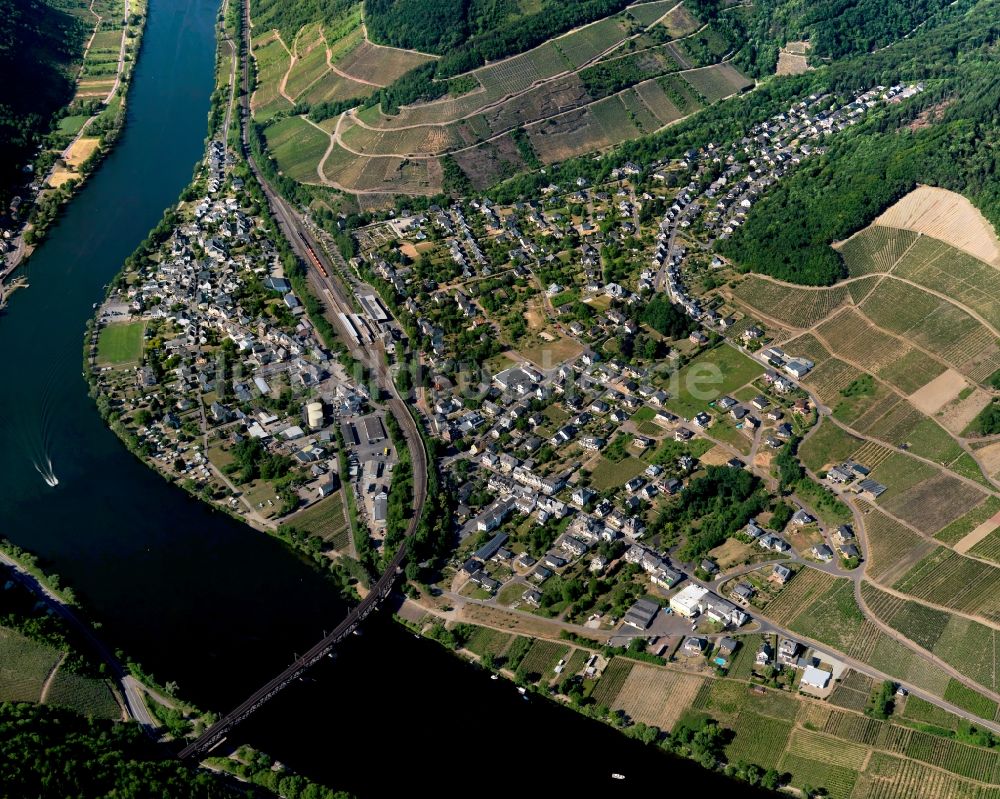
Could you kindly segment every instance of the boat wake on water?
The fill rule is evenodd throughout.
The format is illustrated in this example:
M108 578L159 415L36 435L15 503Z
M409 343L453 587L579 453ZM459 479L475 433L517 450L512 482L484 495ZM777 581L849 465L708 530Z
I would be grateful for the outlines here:
M50 487L54 487L58 485L59 481L52 468L52 464L50 459L46 458L45 465L44 467L37 462L33 463L34 467L42 477L45 483Z
M25 450L35 469L48 487L56 487L60 482L54 471L51 454L51 423L54 415L53 410L55 390L61 363L57 362L50 373L43 390L38 404L39 416L37 426L23 425L22 430Z

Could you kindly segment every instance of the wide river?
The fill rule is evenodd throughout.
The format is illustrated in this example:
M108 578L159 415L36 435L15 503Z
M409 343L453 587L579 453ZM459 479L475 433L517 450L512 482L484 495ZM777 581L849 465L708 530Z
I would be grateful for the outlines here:
M331 587L281 544L193 501L130 455L99 418L81 374L84 325L112 276L186 185L202 152L213 76L215 3L204 0L152 0L145 40L133 81L125 135L28 263L29 288L16 294L0 323L0 534L45 558L49 569L63 575L102 626L102 635L165 682L176 680L183 694L202 706L221 712L238 702L336 624L344 609ZM376 618L331 661L285 692L243 727L237 737L258 745L304 773L364 797L408 793L444 796L538 794L543 790L678 786L690 781L704 791L715 787L744 796L751 791L627 739L605 726L538 698L525 703L508 683L494 682L431 642L420 640L385 618ZM59 483L50 488L39 473L51 468ZM610 780L612 770L627 774L625 783Z

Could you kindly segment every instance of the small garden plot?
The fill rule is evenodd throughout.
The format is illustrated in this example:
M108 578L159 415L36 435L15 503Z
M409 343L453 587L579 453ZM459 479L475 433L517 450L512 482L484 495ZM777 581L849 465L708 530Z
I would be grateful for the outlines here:
M897 361L885 365L877 370L878 377L895 386L901 391L908 394L916 392L946 371L944 366L917 349L911 349Z
M536 640L517 669L518 676L533 682L543 681L548 682L556 676L553 671L559 660L563 658L569 651L569 646L542 640Z
M591 695L597 705L611 708L618 696L636 662L622 657L613 657L604 671Z
M0 627L0 701L22 701L35 702L39 700L44 683L62 656L61 652L52 646L34 641L13 630Z
M912 231L876 225L872 225L856 234L844 242L836 246L847 265L849 276L854 277L879 272L889 272L918 238L918 234Z
M997 703L973 689L952 678L948 684L943 696L945 700L982 718L993 721L996 716L998 708Z
M67 707L85 716L114 720L121 720L122 712L106 680L86 677L69 672L61 668L54 678L46 700L46 704Z
M929 552L932 544L894 519L881 512L876 508L871 508L865 519L865 527L867 534L869 560L866 573L870 577L890 584L901 576L907 568Z
M657 727L663 730L671 730L694 700L704 682L702 678L644 664L638 663L633 666L615 700L613 708L623 710L631 719Z
M792 785L798 787L808 786L825 788L830 799L848 799L851 795L858 777L858 772L842 766L834 766L824 761L814 760L787 752L780 760L779 771L786 771L792 774Z
M739 283L732 291L736 299L762 315L772 318L785 325L796 328L808 328L827 318L833 311L844 303L849 295L843 286L824 289L808 289L775 282L751 275Z
M735 739L725 748L727 759L734 763L742 762L755 764L765 769L776 768L792 732L792 722L788 720L776 719L745 712L740 714L731 726L735 734Z
M829 422L822 423L812 435L802 442L799 449L799 455L804 465L813 472L819 472L826 466L840 464L858 449L863 440L856 438L838 426Z
M939 473L902 492L896 491L879 498L879 504L889 512L926 534L932 535L969 511L984 499L983 491L944 473Z

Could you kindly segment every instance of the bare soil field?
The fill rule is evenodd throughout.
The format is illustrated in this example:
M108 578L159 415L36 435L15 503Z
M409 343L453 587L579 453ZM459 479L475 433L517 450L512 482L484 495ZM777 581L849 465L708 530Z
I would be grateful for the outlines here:
M780 50L775 75L795 75L802 74L813 68L809 66L807 57L803 55L792 54L784 50Z
M364 39L336 64L337 68L355 78L383 86L387 86L415 67L434 59L434 56L427 55L374 44Z
M655 726L663 730L671 730L681 716L693 702L704 682L700 677L670 671L637 662L632 668L614 702L615 708L624 710L632 719Z
M954 549L959 553L964 554L981 541L1000 526L1000 512L978 526L954 545Z
M100 143L99 139L95 137L83 137L74 142L67 154L65 159L68 166L76 171L97 149Z
M919 186L878 217L873 224L913 230L943 241L1000 269L1000 242L991 224L971 202L961 195L942 189L926 186Z
M956 435L960 435L978 415L991 402L991 397L986 391L976 388L973 392L963 399L958 399L939 410L937 419L945 429Z
M919 410L928 415L933 415L958 397L959 395L968 385L964 378L957 372L952 369L949 369L910 395L910 402Z

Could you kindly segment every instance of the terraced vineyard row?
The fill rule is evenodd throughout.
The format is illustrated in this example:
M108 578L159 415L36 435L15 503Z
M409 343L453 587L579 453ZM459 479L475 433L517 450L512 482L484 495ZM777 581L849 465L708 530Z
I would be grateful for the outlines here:
M848 268L848 272L851 277L866 275L875 272L888 272L893 268L907 249L912 245L919 235L911 231L895 228L873 225L852 237L840 246L840 252Z

